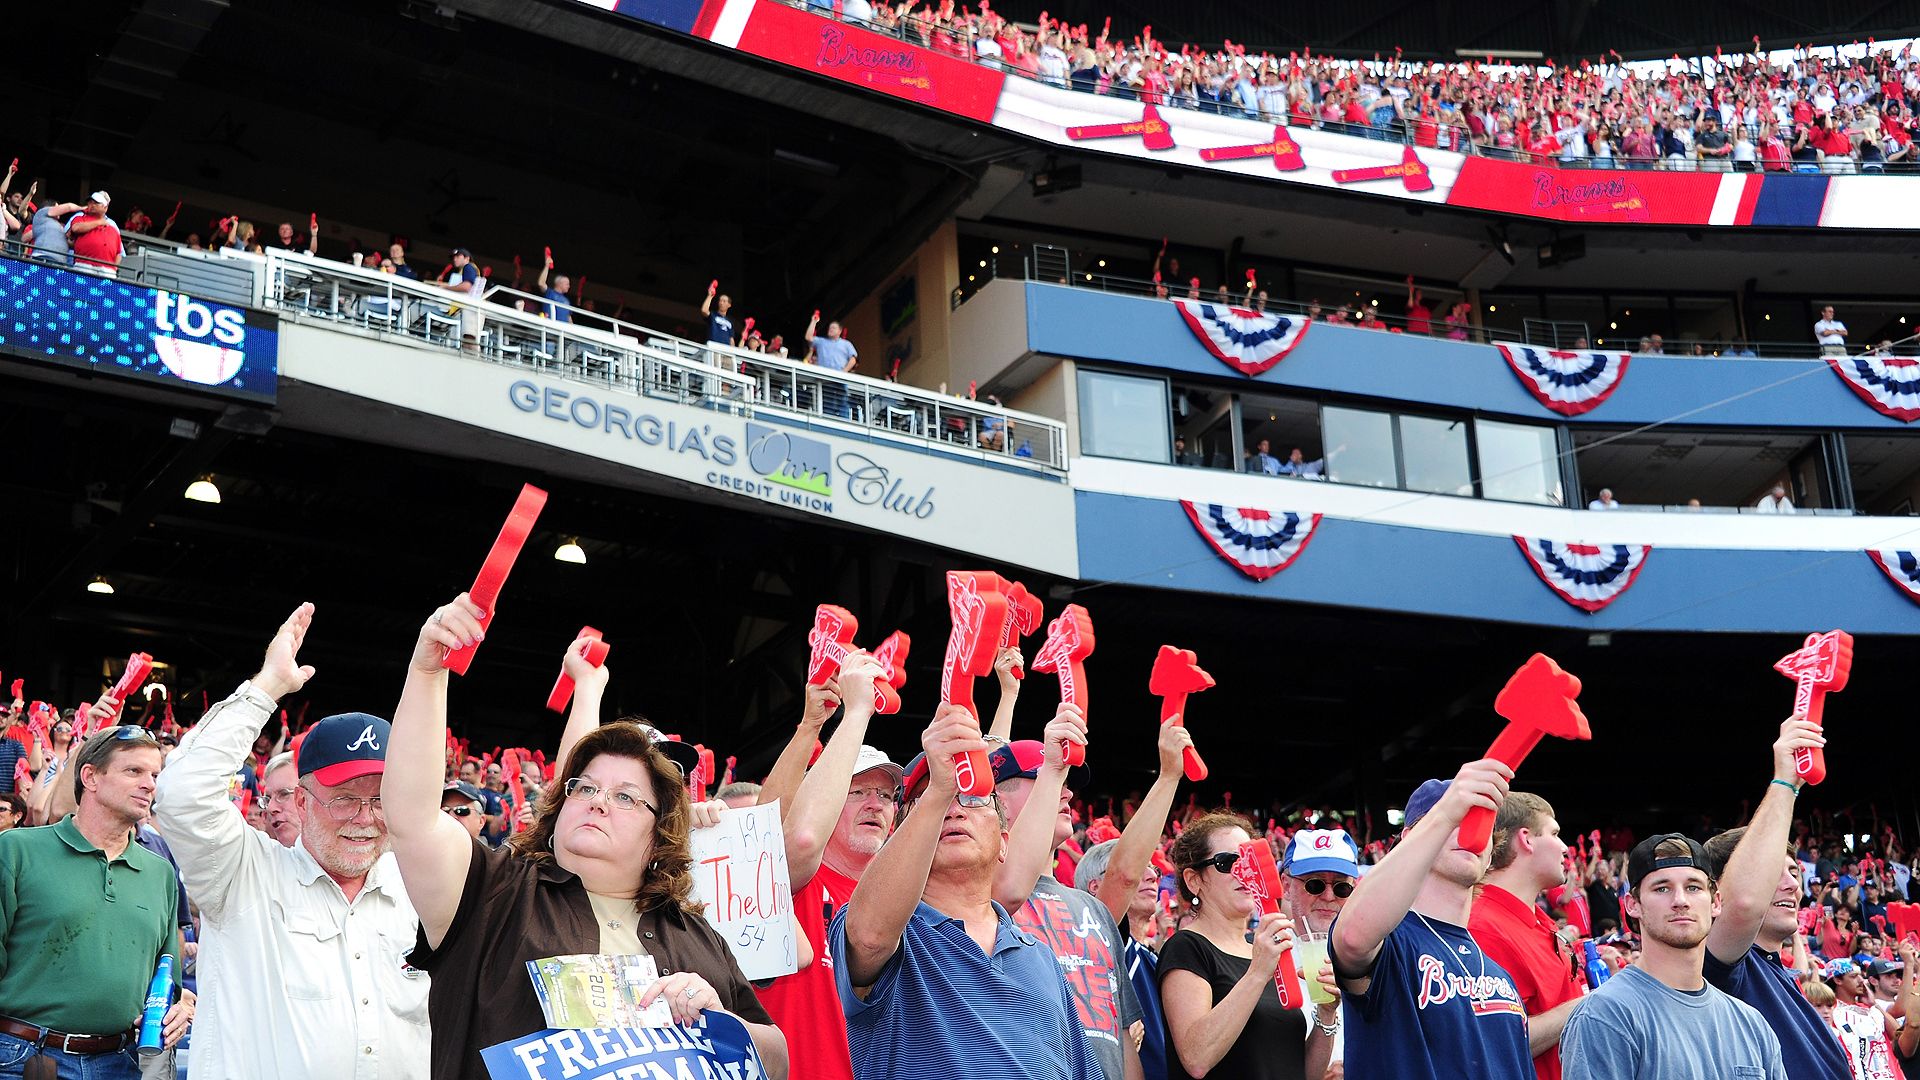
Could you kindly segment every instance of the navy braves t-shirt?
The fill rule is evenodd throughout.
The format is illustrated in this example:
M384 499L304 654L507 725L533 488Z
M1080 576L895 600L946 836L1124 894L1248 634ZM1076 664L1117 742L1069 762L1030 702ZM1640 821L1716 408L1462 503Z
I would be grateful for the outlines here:
M1343 994L1343 1021L1346 1026L1344 1069L1349 1080L1403 1080L1415 1077L1472 1077L1476 1080L1532 1080L1534 1072L1528 1050L1527 1023L1523 1005L1508 973L1484 954L1464 927L1410 912L1383 943L1365 995ZM1349 966L1336 960L1336 971L1348 971Z

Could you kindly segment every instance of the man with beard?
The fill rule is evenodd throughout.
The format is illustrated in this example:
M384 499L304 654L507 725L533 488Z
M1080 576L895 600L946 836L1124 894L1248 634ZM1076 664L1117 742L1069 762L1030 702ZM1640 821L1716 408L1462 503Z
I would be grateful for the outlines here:
M1399 845L1361 879L1329 935L1330 960L1343 994L1345 1073L1354 1080L1471 1076L1485 1080L1528 1080L1532 1075L1524 1010L1508 974L1485 955L1466 928L1475 887L1487 868L1489 852L1476 853L1460 846L1458 828L1470 809L1497 811L1507 795L1512 769L1490 758L1465 764L1452 781L1427 780L1412 794L1405 807L1406 830Z
M1786 1080L1779 1041L1757 1011L1708 984L1703 972L1709 934L1720 907L1707 853L1701 844L1675 832L1644 839L1629 854L1626 915L1640 924L1643 945L1640 960L1618 972L1578 1006L1564 1029L1561 1042L1563 1075L1570 1080Z
M315 672L296 658L314 614L312 604L302 604L276 632L259 672L209 711L173 755L159 783L156 822L174 849L203 919L199 977L209 1003L193 1046L194 1071L214 1076L373 1080L427 1076L429 1069L428 978L405 963L418 922L390 852L380 794L389 727L387 721L361 713L328 716L306 732L296 757L294 806L301 836L291 849L247 827L227 795L228 781L282 698L301 689Z
M893 830L903 769L880 751L862 743L874 710L873 679L884 672L868 653L856 652L844 661L837 687L845 689L845 715L810 770L805 763L822 727L842 698L839 688L809 685L803 716L795 734L757 797L764 803L781 799L801 769L807 769L793 796L785 799L783 821L795 916L815 960L757 990L762 1004L788 1040L789 1067L793 1076L835 1080L853 1080L845 1023L835 991L833 966L825 942L827 921L850 900L860 879Z
M1584 983L1576 978L1568 947L1556 932L1555 921L1537 907L1541 893L1565 882L1567 847L1550 803L1529 792L1511 792L1503 803L1492 832L1490 869L1467 926L1484 951L1512 976L1528 1016L1529 1047L1538 1080L1560 1080L1562 1073L1558 1044L1565 1021L1584 994Z
M1033 1080L1092 1080L1100 1074L1053 951L1021 928L993 897L996 870L1006 857L1006 817L998 796L958 793L954 755L987 751L976 718L963 706L942 705L921 737L928 778L897 831L868 867L850 901L829 927L828 938L856 1076L866 1080L1019 1076Z
M1710 984L1757 1010L1778 1038L1787 1075L1794 1080L1846 1080L1850 1075L1845 1054L1778 955L1797 933L1802 870L1790 837L1794 807L1800 786L1794 759L1801 750L1825 745L1820 727L1797 716L1784 721L1772 750L1772 774L1750 824L1715 835L1705 844L1710 872L1719 884L1722 909L1707 940L1704 973Z
M267 832L284 847L292 848L300 836L300 817L295 805L295 798L298 781L293 752L289 751L277 755L270 760L262 775L262 788L260 799L265 807Z

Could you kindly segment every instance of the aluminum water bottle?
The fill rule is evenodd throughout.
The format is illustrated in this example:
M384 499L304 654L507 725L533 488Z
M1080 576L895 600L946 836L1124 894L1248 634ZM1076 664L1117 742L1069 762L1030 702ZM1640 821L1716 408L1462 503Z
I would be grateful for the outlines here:
M164 1038L164 1018L170 1006L173 990L173 959L171 955L163 955L150 984L146 998L140 1028L137 1049L143 1059L162 1053Z
M1611 973L1606 963L1599 956L1595 942L1591 940L1583 941L1584 969L1589 988L1597 988L1609 978Z

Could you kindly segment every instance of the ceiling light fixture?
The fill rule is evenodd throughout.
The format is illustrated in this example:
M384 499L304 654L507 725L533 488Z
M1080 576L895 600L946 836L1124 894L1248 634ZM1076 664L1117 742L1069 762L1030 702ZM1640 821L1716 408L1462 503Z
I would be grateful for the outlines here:
M96 594L105 595L114 595L115 589L104 577L96 575L86 586L86 591Z
M218 505L222 502L221 492L210 475L197 479L188 485L183 494L186 500Z
M580 545L577 537L568 537L556 549L553 556L556 561L580 565L584 565L587 561L586 553Z

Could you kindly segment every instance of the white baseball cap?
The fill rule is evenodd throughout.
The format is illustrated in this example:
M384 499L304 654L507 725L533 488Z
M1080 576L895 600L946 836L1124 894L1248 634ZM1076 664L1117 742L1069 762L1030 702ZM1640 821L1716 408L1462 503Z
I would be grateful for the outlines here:
M90 196L90 201L97 202L104 206L110 205L110 196L105 190L94 191Z
M904 767L894 762L883 752L869 745L863 744L860 748L851 776L856 776L875 769L883 769L887 771L896 784L900 783L905 773Z

